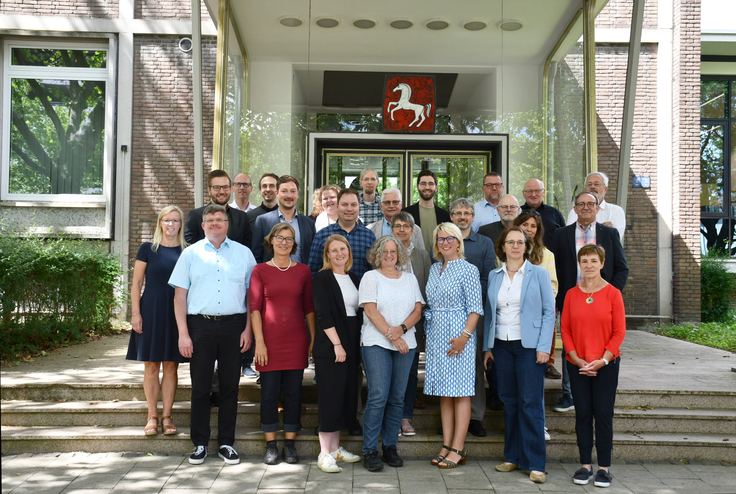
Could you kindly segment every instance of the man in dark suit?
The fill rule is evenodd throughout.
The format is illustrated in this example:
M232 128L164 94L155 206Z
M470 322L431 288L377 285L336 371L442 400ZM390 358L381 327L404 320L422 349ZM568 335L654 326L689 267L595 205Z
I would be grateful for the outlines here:
M251 249L252 234L249 222L245 212L232 208L228 205L231 195L231 181L227 173L223 170L213 170L208 175L208 191L212 204L217 204L225 207L228 219L228 226L227 237L232 240ZM202 227L204 206L190 211L184 227L184 237L190 246L206 237Z
M263 246L264 239L275 225L281 222L287 222L294 228L297 241L297 248L295 253L290 256L293 261L306 264L308 262L315 233L315 223L305 216L297 212L296 207L299 196L299 181L291 175L284 175L278 178L276 195L278 202L278 208L260 216L256 219L254 231L253 253L258 263L270 261L273 256Z
M514 221L520 212L519 203L515 196L508 194L500 199L497 206L498 213L502 220L495 222L480 226L478 230L478 234L485 236L491 239L494 245L497 239L505 229L513 225Z
M615 228L609 227L596 222L596 216L599 208L597 196L589 192L584 192L577 195L574 202L574 210L578 217L574 224L557 229L554 234L551 251L554 253L559 289L557 296L557 307L561 314L566 294L571 289L577 286L582 279L577 261L577 254L580 248L588 244L599 244L605 249L606 258L600 275L620 291L624 289L628 276L628 267L618 232ZM563 395L559 403L552 408L556 411L570 411L574 409L567 371L564 361L564 347L563 349Z
M422 231L425 247L432 256L433 232L437 225L444 222L451 222L451 218L449 212L435 205L433 199L437 192L437 188L438 182L435 173L428 169L419 172L417 176L417 187L420 197L418 202L403 209L412 215L416 225L420 227Z
M258 217L262 215L275 210L278 208L278 204L276 196L278 177L275 173L264 173L259 181L259 189L262 199L262 204L254 209L247 212L251 230L255 231L255 222Z
M557 229L565 226L564 218L559 210L549 205L544 204L545 187L542 181L535 178L527 181L522 192L525 200L525 204L521 206L521 212L525 212L531 210L535 211L541 216L545 232L543 239L544 244L549 250L552 243L554 233Z

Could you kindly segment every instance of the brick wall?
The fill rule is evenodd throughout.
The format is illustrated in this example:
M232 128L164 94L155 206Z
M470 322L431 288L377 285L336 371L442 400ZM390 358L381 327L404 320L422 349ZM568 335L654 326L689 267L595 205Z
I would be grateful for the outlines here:
M652 183L651 189L629 188L627 209L627 226L624 239L624 247L630 271L627 284L623 293L627 314L638 315L659 315L658 299L656 295L657 265L657 236L658 214L656 208L657 180L657 122L656 118L657 100L657 63L656 46L642 45L640 56L631 156L631 170L626 184L628 188L633 174L650 176ZM628 50L628 45L598 44L596 48L596 63L598 142L598 168L609 176L610 182L606 200L615 204L618 187L618 171Z
M619 28L629 28L631 23L631 17L633 6L633 0L609 0L607 4L596 19L595 25L596 29ZM658 0L646 0L644 8L643 28L657 28L658 24ZM672 0L663 0L667 2Z
M159 19L172 20L187 20L191 19L191 0L135 0L134 15L135 19L155 20ZM201 15L202 21L209 21L210 17L207 9L203 1L201 3Z
M78 17L115 18L119 16L119 7L118 0L86 0L81 2L76 0L2 0L0 3L0 14L13 15L59 16Z
M673 104L673 125L675 132L673 151L673 206L674 210L673 233L673 304L678 321L700 321L700 242L699 223L700 219L699 204L700 163L699 136L700 30L700 0L674 0L673 61L673 79L674 83Z
M133 259L140 244L151 239L155 228L158 212L168 204L178 205L186 214L194 205L194 164L192 90L192 53L184 53L178 48L179 37L165 37L143 36L135 38L134 92L132 158L130 229L130 254ZM212 165L212 137L214 117L214 102L216 43L215 38L204 38L203 43L203 103L205 175Z

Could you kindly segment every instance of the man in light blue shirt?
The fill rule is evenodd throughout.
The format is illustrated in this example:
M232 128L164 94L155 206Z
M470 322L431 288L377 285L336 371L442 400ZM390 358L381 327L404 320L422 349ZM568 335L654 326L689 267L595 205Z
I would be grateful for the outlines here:
M367 228L374 232L377 239L383 236L392 234L391 223L394 216L402 210L403 206L401 192L398 188L393 187L384 189L382 196L381 203L382 218L378 221L372 224L368 224ZM411 240L415 247L425 249L422 232L420 227L415 225Z
M201 464L205 461L210 435L210 393L215 361L218 365L220 396L218 424L219 456L228 464L240 463L238 453L233 449L237 411L237 403L242 353L252 345L252 335L246 297L252 271L256 263L251 251L246 247L227 238L228 216L224 206L211 204L204 208L202 227L206 237L182 252L168 282L175 289L174 306L179 335L178 345L181 355L190 359L190 371L192 384L191 401L191 436L195 449L189 459L190 464Z
M500 174L496 172L489 172L484 178L483 185L484 199L474 204L475 212L475 217L471 226L473 232L477 232L480 226L499 221L501 220L497 208L499 202L503 194L504 183Z

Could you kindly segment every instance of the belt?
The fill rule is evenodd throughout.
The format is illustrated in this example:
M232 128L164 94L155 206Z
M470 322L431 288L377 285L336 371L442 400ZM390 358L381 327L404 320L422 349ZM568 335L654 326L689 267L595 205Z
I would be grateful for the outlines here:
M190 316L195 317L199 317L210 320L219 321L226 321L240 318L245 317L245 313L237 313L239 314L223 315L217 315L195 314Z

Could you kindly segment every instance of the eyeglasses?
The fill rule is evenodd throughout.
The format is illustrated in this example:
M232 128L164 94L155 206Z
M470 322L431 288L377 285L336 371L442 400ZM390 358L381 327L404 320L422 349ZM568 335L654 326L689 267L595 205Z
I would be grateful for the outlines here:
M418 185L422 187L434 187L437 185L433 182L428 182L423 181L422 183L421 181Z
M595 182L588 182L585 184L586 188L591 186L600 187L605 187L605 184L602 182L597 181Z
M499 189L503 188L503 182L499 183L484 183L483 186L487 188L494 189Z
M224 186L225 185L221 186L214 185L216 186L209 186L209 188L216 192L224 191L228 191L232 188L231 187L230 185Z
M506 210L513 211L519 208L519 206L513 205L507 206L503 205L505 206L497 206L497 209L502 210Z
M210 220L206 220L203 222L209 225L214 224L219 224L226 223L229 221L226 219L208 219Z
M383 202L381 203L387 206L391 205L394 206L399 206L401 203L402 202L398 200L388 201L390 200L381 201Z
M529 190L524 190L523 192L527 194L541 194L546 189L533 189Z
M181 223L181 220L177 219L164 219L162 220L161 220L164 224L171 225Z
M234 182L233 184L235 188L239 188L252 187L252 183L248 182Z
M470 217L474 216L474 213L472 212L467 211L459 212L461 211L457 211L452 213L453 216L461 216L461 217L465 216Z
M437 239L437 243L438 245L442 245L446 243L449 245L453 244L457 239L454 237L450 236L448 237L438 237Z
M284 237L279 235L275 235L273 238L278 242L280 243L293 244L295 240L293 237Z
M598 205L594 202L577 202L579 203L575 203L575 206L580 208L587 207L591 209Z
M505 241L504 244L510 247L517 246L522 246L526 244L526 242L522 240L516 241L508 240L510 241Z
M396 224L392 226L392 229L398 230L400 231L413 229L411 225L403 224Z

